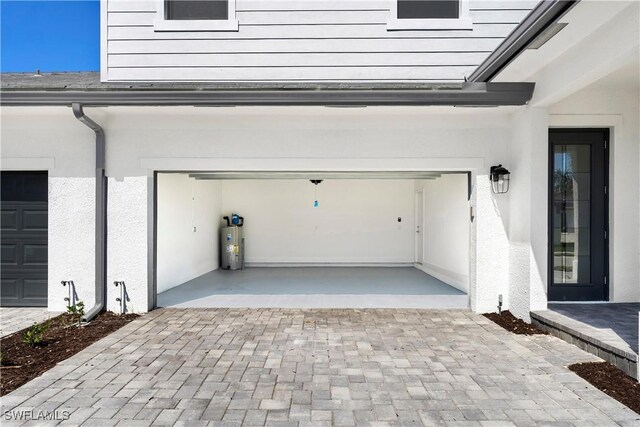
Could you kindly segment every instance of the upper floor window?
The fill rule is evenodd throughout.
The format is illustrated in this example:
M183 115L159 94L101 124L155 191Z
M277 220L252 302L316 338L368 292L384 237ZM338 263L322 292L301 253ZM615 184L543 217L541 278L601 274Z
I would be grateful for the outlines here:
M238 22L236 19L235 0L156 0L157 6L155 25L155 31L238 31Z
M469 0L392 0L391 15L388 24L388 30L472 30L472 22L469 13Z
M460 0L398 0L397 5L397 19L458 19L460 12Z
M165 12L167 20L228 20L228 0L211 0L207 1L197 0L166 0L165 3L166 8Z

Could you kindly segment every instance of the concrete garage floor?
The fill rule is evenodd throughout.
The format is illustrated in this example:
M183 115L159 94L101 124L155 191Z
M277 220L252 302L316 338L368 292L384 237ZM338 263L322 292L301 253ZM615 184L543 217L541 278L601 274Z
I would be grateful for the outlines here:
M328 267L282 268L250 268L235 271L215 270L162 293L158 294L158 307L200 308L214 307L270 307L293 308L468 308L467 294L413 267Z
M148 313L0 399L1 411L68 411L69 417L62 425L104 426L261 426L265 425L322 427L362 425L389 426L638 426L640 416L596 389L565 367L573 363L599 359L553 336L521 336L510 333L484 317L465 310L302 310L280 309L159 309ZM53 425L56 421L31 422L25 425ZM2 426L22 424L3 417Z

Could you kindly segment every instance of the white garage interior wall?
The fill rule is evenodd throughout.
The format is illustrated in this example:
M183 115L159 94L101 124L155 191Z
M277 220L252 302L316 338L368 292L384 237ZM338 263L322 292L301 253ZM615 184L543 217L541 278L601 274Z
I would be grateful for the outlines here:
M227 180L222 182L223 208L225 214L237 213L245 217L246 259L247 266L258 265L280 265L321 264L346 265L398 264L413 265L413 245L414 237L413 180L390 180L328 179L317 185L319 207L314 207L315 185L306 180Z
M219 219L222 215L221 192L221 183L217 181L196 180L185 174L158 174L157 261L157 289L159 293L206 273L219 267L218 231Z
M157 292L161 293L211 271L219 268L219 227L224 224L222 216L237 213L245 218L246 267L345 266L415 266L415 191L421 187L425 195L425 214L423 228L425 232L425 263L418 268L442 281L468 293L469 251L469 228L466 174L443 175L432 180L396 179L326 179L316 187L307 179L273 179L199 180L182 173L158 173L157 237ZM316 193L319 206L314 208Z
M415 265L421 270L452 286L465 292L469 290L470 205L468 199L468 178L466 174L446 174L435 180L415 180L415 191L422 190L424 203L423 250L423 263Z

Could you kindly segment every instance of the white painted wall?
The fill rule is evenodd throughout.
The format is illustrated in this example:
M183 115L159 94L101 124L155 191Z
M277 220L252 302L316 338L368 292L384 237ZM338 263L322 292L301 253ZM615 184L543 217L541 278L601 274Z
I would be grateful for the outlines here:
M548 189L547 185L548 155L548 117L546 109L526 107L513 116L512 142L509 147L509 163L504 165L511 171L510 189L507 195L495 195L499 198L507 198L509 202L508 213L510 220L508 224L509 252L508 267L509 299L503 303L513 314L526 320L530 320L530 311L542 310L547 308L547 206Z
M469 291L469 252L470 214L468 196L468 179L466 174L449 174L433 180L415 180L415 191L422 189L424 197L424 223L422 228L424 237L424 259L422 264L417 267L439 279L465 292Z
M217 268L219 263L218 231L222 212L221 193L221 183L217 181L196 180L185 174L158 174L157 241L157 292L160 293Z
M573 95L550 107L550 115L551 125L557 127L611 127L610 174L610 296L613 302L640 301L640 263L638 257L640 250L640 237L636 231L640 229L639 196L637 189L640 182L640 171L638 160L640 153L640 91L637 86L628 88L588 88Z
M252 108L143 108L111 107L107 109L86 108L86 113L105 127L107 138L107 174L109 178L108 275L108 300L110 308L119 295L112 280L126 281L134 311L146 311L149 306L147 295L149 281L148 260L152 255L150 238L153 234L153 170L474 170L476 188L472 200L477 211L471 250L472 274L469 292L472 306L477 311L493 311L497 295L507 284L506 275L502 274L508 254L503 207L489 192L486 174L490 165L505 161L510 134L509 108L485 109L427 108L390 108L376 107L356 109L260 107ZM94 134L75 120L69 108L16 108L2 107L2 165L20 165L19 169L47 164L52 177L60 177L59 188L51 197L51 221L50 254L49 274L51 309L62 309L64 293L59 280L75 279L82 300L92 302L94 282L93 229L93 199ZM75 180L86 180L85 190L79 191ZM73 203L86 205L86 210L77 208Z
M149 273L143 260L147 260L148 248L147 244L137 244L144 242L147 238L147 222L152 223L149 217L150 213L145 205L141 205L139 201L146 199L148 192L148 178L143 176L136 176L120 179L108 178L108 200L107 225L108 231L107 254L107 309L116 312L121 310L120 304L116 299L120 297L120 288L115 288L114 281L124 281L127 294L125 308L126 312L145 312L149 306L148 293Z
M69 290L61 285L61 280L74 280L78 296L88 309L93 306L95 283L95 213L95 182L93 178L95 164L94 133L77 121L68 108L49 109L41 108L38 119L34 120L33 111L14 108L10 114L4 107L2 113L1 140L2 170L48 170L49 177L48 258L48 306L50 311L66 311L66 298Z
M328 179L317 186L319 207L313 208L315 186L306 180L227 180L222 183L223 213L227 215L236 212L245 218L246 260L247 264L360 264L412 264L414 255L413 225L414 221L413 198L414 184L412 180L386 180ZM402 222L398 223L398 217L402 217Z

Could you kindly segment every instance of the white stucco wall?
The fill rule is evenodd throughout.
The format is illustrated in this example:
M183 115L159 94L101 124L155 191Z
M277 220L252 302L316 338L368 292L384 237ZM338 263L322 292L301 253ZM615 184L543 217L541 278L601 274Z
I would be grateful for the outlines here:
M145 205L138 202L146 200L149 193L147 177L141 176L118 179L108 178L108 205L107 226L108 230L107 247L107 309L116 312L121 310L120 304L116 299L120 297L120 289L115 287L114 281L124 281L129 300L125 297L125 311L132 312L143 312L148 310L148 285L149 281L146 261L148 252L148 245L141 243L147 240L147 229L148 213Z
M48 258L48 306L50 311L66 311L66 298L69 290L61 285L61 280L74 280L78 297L89 308L93 306L95 283L95 241L94 237L95 223L95 182L94 178L95 156L94 133L74 118L70 108L8 109L2 108L2 125L0 130L2 170L47 170L49 175ZM40 112L36 121L33 115L36 110Z
M509 225L508 229L509 245L509 310L515 315L528 321L530 311L546 309L547 301L547 206L548 120L546 109L527 107L513 116L512 142L509 147L509 169L511 173L509 196Z
M422 189L424 197L424 223L422 227L424 239L424 255L422 265L417 267L462 291L468 292L469 286L470 211L468 197L468 179L466 174L449 174L433 180L416 180L415 191Z
M504 198L498 199L490 193L486 176L489 166L505 161L510 134L509 109L399 108L336 109L330 108L135 108L114 107L107 109L85 108L86 113L105 128L107 137L107 174L109 178L108 271L108 307L116 310L115 300L119 294L112 281L125 281L131 299L129 309L143 312L149 307L148 292L150 280L148 261L152 255L153 217L153 170L473 170L476 191L472 198L476 218L470 256L473 265L470 289L472 307L479 311L494 311L498 293L506 294L508 249ZM43 156L51 177L61 177L61 182L51 181L52 192L50 214L50 309L61 309L65 294L59 280L75 279L81 299L92 303L94 285L93 212L93 194L94 134L76 121L69 108L2 108L2 166L12 163L23 169L29 164L42 166ZM81 192L77 188L76 180L87 180ZM70 209L74 202L87 207Z
M108 126L110 158L119 160L108 163L108 174L118 179L124 176L149 176L152 170L436 170L473 170L478 177L478 192L472 199L477 211L476 219L483 231L473 240L471 260L479 281L471 284L470 293L477 298L470 303L478 312L495 310L498 293L506 294L508 247L506 231L504 199L496 199L489 191L487 174L489 165L505 162L511 124L507 114L514 109L466 110L451 108L369 108L364 109L300 108L262 108L204 109L184 108L111 108ZM140 239L135 244L146 245L148 241ZM141 210L146 201L138 200ZM486 247L495 248L487 254Z
M221 182L216 181L196 180L185 174L158 174L157 241L157 292L162 292L217 268L219 264L219 254L218 233L222 209Z
M315 186L307 180L228 180L222 182L224 216L236 212L245 218L244 232L246 241L246 261L248 265L263 264L378 264L412 264L414 257L414 220L413 197L414 184L412 180L389 180L325 179L317 188L319 204L318 208L313 207ZM398 217L402 217L402 222L397 222Z

